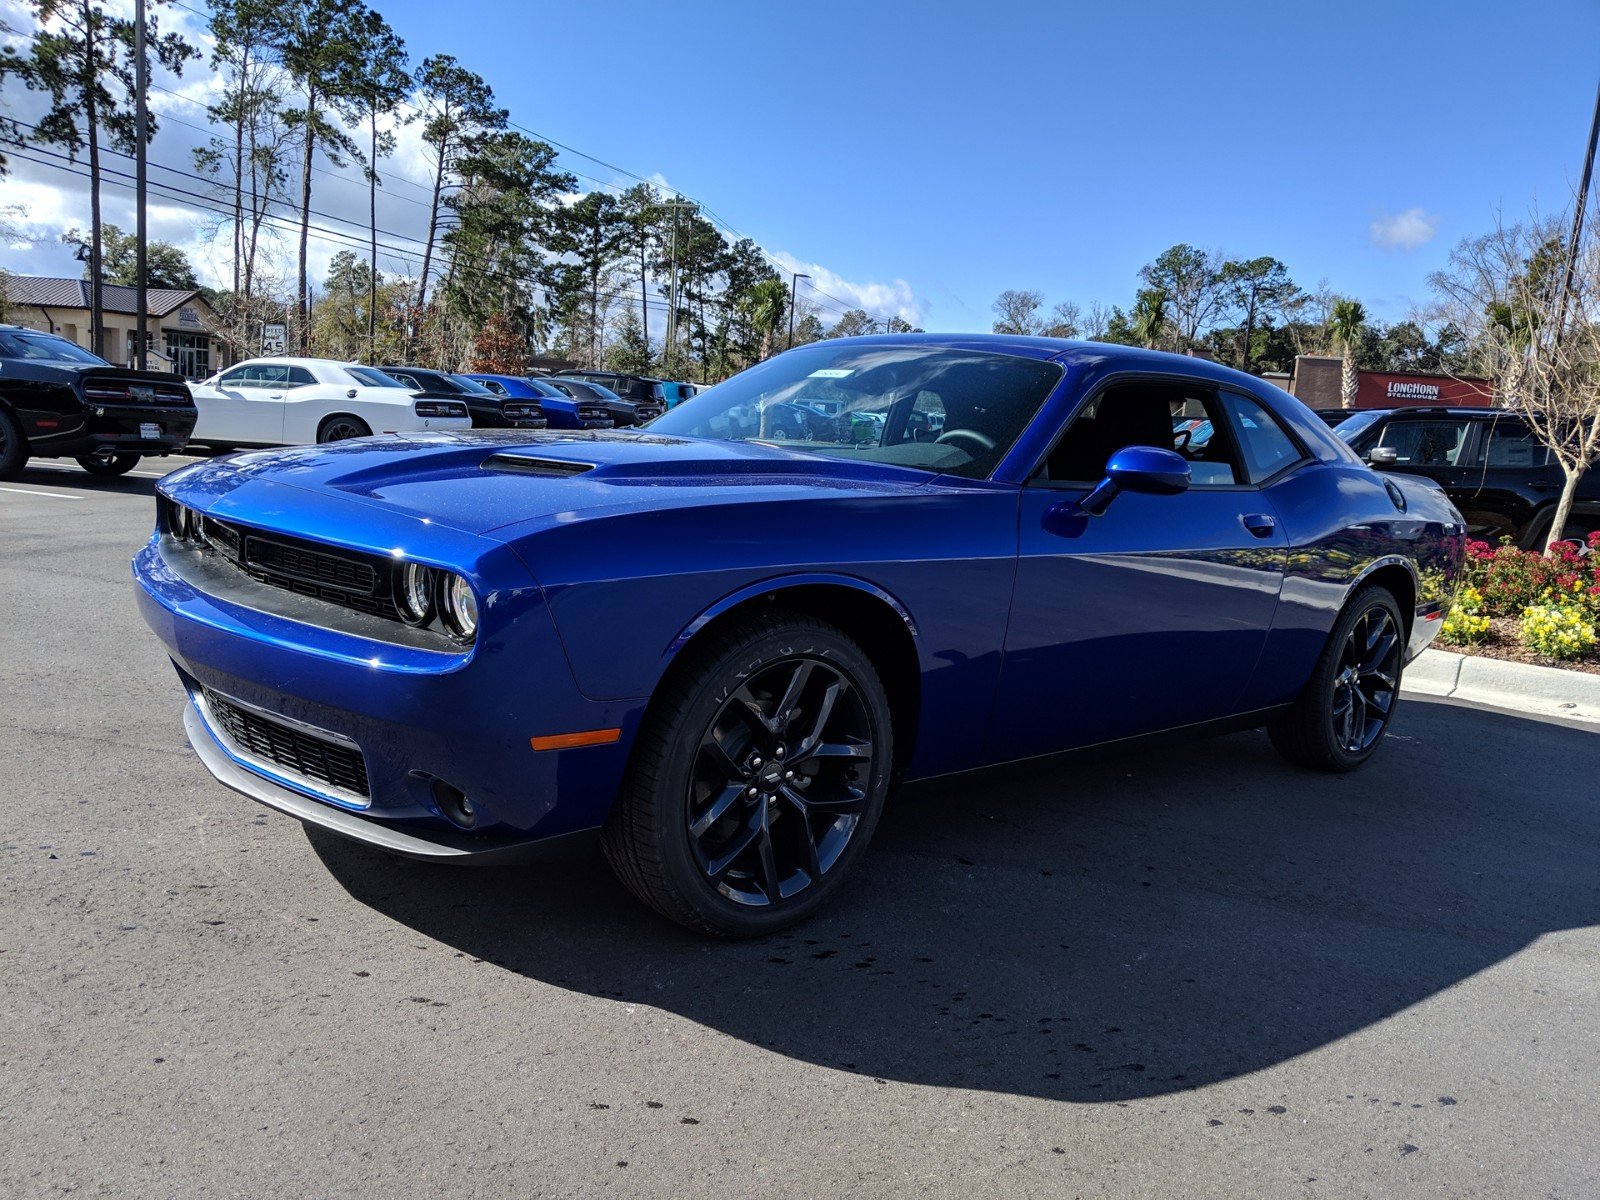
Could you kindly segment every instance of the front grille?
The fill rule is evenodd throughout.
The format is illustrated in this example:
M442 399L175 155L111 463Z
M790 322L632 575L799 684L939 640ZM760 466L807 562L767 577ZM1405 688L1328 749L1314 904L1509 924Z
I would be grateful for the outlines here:
M294 583L302 583L370 597L377 587L377 571L368 563L337 554L252 535L244 539L244 557L247 568L274 576L281 576Z
M214 724L243 752L292 774L370 799L370 788L364 756L357 749L323 739L235 704L206 687L204 694L207 710Z

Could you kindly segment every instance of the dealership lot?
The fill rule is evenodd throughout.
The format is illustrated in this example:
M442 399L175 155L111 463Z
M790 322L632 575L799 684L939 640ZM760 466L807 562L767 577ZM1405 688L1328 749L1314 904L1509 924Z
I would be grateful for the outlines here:
M167 458L111 482L47 463L0 487L0 587L9 616L0 667L0 756L6 782L0 924L0 1195L843 1194L1231 1195L1591 1195L1600 1189L1600 853L1596 735L1513 717L1409 700L1375 763L1354 777L1312 776L1285 766L1261 735L1019 767L922 786L890 806L863 875L819 920L766 942L711 945L664 923L623 894L594 852L536 868L456 870L402 862L318 835L215 784L183 744L178 682L134 610L127 560L149 532L154 476L187 460Z

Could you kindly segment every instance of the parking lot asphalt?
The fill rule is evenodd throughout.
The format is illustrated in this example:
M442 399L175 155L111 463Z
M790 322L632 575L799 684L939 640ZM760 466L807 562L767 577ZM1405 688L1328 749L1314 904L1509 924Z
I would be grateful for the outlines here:
M1378 759L1353 777L1316 776L1287 767L1259 734L1036 763L911 788L892 802L860 877L822 917L760 943L711 944L665 924L621 892L594 851L535 867L454 869L397 860L317 834L216 784L184 745L178 681L135 612L127 563L153 522L153 476L186 460L168 458L116 482L45 464L0 487L0 781L0 1196L844 1195L1235 1196L1595 1196L1600 1184L1600 734L1449 704L1407 700Z

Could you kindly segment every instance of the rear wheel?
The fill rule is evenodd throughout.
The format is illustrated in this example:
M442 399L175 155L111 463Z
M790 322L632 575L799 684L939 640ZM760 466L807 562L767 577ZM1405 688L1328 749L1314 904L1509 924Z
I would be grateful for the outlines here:
M94 475L105 477L119 476L128 473L140 460L141 456L134 453L119 453L109 450L102 450L93 455L78 457L76 460L83 469Z
M1370 587L1358 593L1348 604L1335 625L1314 673L1290 712L1267 727L1272 743L1289 761L1305 767L1334 772L1352 771L1371 757L1387 732L1398 697L1402 673L1405 636L1400 610L1391 593L1380 587Z
M604 830L604 846L612 867L627 886L662 915L703 932L730 937L761 936L803 919L828 900L863 853L877 822L888 787L892 749L890 715L882 686L870 661L857 645L834 627L798 614L765 614L713 634L668 678L641 731L627 779Z
M343 414L338 414L324 419L318 431L317 440L319 444L370 436L372 432L369 426L358 418Z
M28 461L28 445L19 425L13 416L0 408L0 480L17 478Z

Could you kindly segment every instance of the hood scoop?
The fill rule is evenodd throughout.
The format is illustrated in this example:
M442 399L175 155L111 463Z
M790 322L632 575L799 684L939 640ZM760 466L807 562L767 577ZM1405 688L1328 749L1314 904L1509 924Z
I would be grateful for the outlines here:
M483 460L481 469L545 477L567 477L580 475L595 469L596 464L539 457L531 455L511 453L496 453Z

